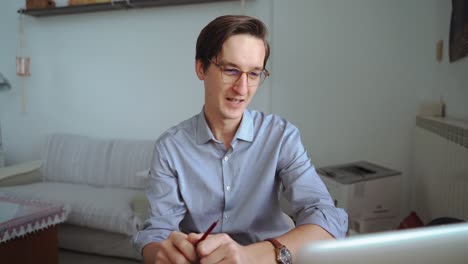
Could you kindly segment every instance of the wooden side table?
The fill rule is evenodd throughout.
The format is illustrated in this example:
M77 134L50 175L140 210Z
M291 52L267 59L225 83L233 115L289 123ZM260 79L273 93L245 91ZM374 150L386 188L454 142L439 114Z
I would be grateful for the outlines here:
M27 200L0 192L0 254L3 263L22 263L26 264L33 263L45 263L58 264L58 229L57 224L64 222L66 219L70 210L68 206L61 204L48 203L35 200Z

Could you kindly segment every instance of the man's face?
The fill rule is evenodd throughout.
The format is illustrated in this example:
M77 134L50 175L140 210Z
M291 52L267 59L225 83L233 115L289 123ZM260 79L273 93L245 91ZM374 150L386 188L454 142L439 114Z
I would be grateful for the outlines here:
M200 80L204 80L205 90L205 113L209 121L214 123L229 121L229 120L240 122L245 109L250 102L257 91L258 85L250 85L253 83L246 74L242 74L238 80L231 84L226 82L219 68L212 62L205 72L201 63L197 60L196 65L197 76ZM243 72L259 71L263 69L263 65L265 54L265 48L264 43L261 39L245 34L240 35L234 35L226 40L219 55L211 60L228 69L237 69Z

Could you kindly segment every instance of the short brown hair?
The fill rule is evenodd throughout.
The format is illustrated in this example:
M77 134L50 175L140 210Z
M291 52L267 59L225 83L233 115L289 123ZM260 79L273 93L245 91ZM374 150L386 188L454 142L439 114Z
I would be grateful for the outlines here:
M207 70L210 64L210 60L221 52L223 44L229 37L240 34L248 34L263 40L265 47L265 55L263 67L266 67L266 64L269 57L270 49L267 39L268 30L263 22L258 19L249 16L239 15L224 15L216 18L203 28L198 37L196 45L196 54L195 59L202 62L204 70Z

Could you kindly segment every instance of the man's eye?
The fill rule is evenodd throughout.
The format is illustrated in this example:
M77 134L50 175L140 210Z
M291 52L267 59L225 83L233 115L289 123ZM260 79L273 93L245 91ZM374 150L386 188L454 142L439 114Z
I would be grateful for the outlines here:
M238 69L232 68L226 68L223 70L225 74L232 76L238 76L240 75L240 71Z
M261 74L261 72L259 71L251 71L253 72L249 72L249 77L253 79L258 78Z

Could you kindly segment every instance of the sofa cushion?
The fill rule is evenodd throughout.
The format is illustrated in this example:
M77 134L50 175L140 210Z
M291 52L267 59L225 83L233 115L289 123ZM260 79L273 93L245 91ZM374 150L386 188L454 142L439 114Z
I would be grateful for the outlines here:
M151 161L154 142L147 140L127 140L101 139L84 136L68 134L53 134L48 136L43 151L41 172L45 180L61 182L87 184L97 186L132 188L144 188L145 184L144 180L139 177L134 177L137 172L149 168Z
M101 140L90 138L85 136L62 134L54 134L47 137L42 157L43 163L41 167L41 172L45 180L73 183L92 184L98 186L104 186L106 182L107 170L108 159L111 146L111 140Z
M150 206L150 204L147 197L145 193L141 193L134 196L131 202L131 206L136 216L137 216L144 221L149 218Z
M109 179L107 183L111 185L132 188L144 188L146 185L146 179L137 176L138 173L150 167L154 146L154 142L145 140L113 140L110 154L108 170Z
M58 239L59 247L65 249L82 252L108 256L122 257L140 260L142 259L141 255L132 247L131 236L90 228L67 224L67 223L59 225Z
M42 182L25 185L5 187L1 190L8 193L14 193L23 197L28 198L40 199L45 201L60 202L67 204L71 206L71 211L66 222L71 224L129 235L133 234L140 229L143 220L135 214L132 209L131 203L135 196L139 196L144 191L136 189L104 188L78 184L63 183L55 182Z

